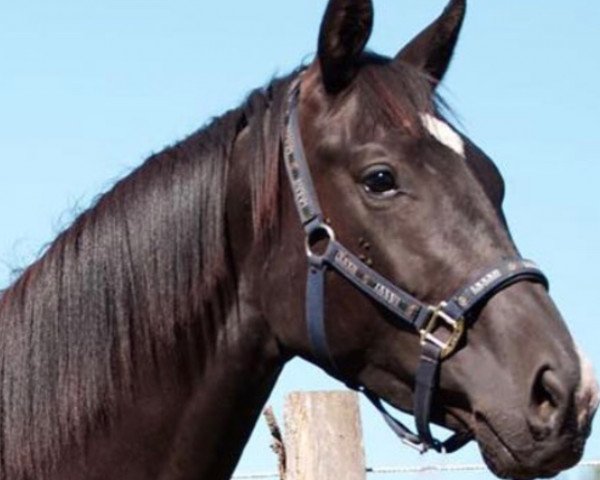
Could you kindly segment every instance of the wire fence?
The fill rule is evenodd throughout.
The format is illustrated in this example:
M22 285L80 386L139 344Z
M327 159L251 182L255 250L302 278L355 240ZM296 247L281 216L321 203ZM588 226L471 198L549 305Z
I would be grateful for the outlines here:
M405 466L375 467L367 468L366 473L371 474L420 474L446 472L473 472L486 471L489 469L483 464L448 464L444 465L416 466L415 467ZM234 476L231 480L249 480L272 479L280 479L279 473L273 472L267 472L265 473L244 474ZM578 464L576 468L600 468L600 460L593 460L589 461L584 461Z

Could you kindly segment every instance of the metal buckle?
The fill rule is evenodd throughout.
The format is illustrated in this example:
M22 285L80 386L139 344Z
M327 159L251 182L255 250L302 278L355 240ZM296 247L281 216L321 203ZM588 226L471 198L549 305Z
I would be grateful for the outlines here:
M463 334L465 329L465 323L463 318L455 319L446 313L444 309L448 303L443 302L436 307L429 307L431 315L425 327L420 330L421 340L422 345L429 342L437 346L441 349L441 358L442 360L454 353ZM433 335L440 325L441 321L451 328L451 335L445 343Z

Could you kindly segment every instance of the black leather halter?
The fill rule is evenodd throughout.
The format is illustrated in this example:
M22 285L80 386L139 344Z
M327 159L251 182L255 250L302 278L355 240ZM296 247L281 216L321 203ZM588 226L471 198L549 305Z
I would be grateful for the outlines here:
M471 440L470 434L455 434L444 442L434 439L430 429L430 411L438 381L441 362L456 351L466 329L479 307L496 294L517 282L528 281L541 284L548 288L548 280L534 263L520 258L504 261L486 272L446 301L434 306L421 302L373 270L336 240L334 231L325 221L314 187L303 147L299 125L298 107L301 81L299 77L291 87L283 137L284 159L296 206L306 237L306 250L309 266L306 297L306 317L311 345L316 357L322 365L339 372L329 350L324 320L325 273L330 270L340 275L363 293L392 313L391 321L401 328L408 326L420 334L422 350L420 362L415 378L414 411L417 434L389 414L379 397L361 385L348 384L348 386L363 393L383 415L385 420L402 441L422 452L432 449L441 452L450 453L459 449ZM315 243L325 241L327 245L323 253L315 252Z

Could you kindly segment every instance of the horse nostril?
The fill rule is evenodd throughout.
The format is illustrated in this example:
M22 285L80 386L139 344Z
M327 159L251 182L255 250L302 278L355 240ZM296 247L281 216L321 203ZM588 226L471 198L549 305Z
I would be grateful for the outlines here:
M538 441L547 438L553 431L558 423L558 419L564 399L563 388L557 374L549 367L545 366L539 370L535 378L531 394L531 413L529 422L533 436Z
M541 409L540 413L549 412L557 407L560 400L560 387L557 376L547 367L544 367L538 374L533 387L532 398L533 402Z

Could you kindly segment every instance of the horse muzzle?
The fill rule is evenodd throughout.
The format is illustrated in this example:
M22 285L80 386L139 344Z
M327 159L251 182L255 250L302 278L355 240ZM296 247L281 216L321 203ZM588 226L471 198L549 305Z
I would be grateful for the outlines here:
M477 411L474 415L474 432L485 460L491 470L499 477L523 480L554 477L561 472L576 465L583 455L586 440L591 433L592 421L600 403L600 391L590 362L578 351L580 375L578 384L568 382L570 375L561 374L560 370L540 369L532 387L529 407L524 415L516 414L518 407L492 412Z

